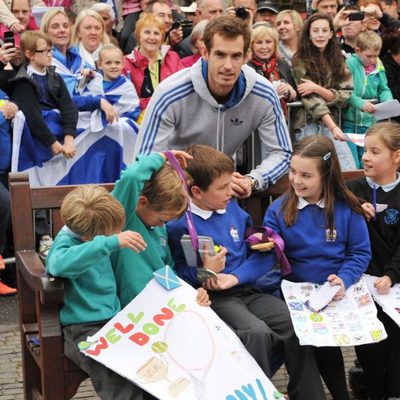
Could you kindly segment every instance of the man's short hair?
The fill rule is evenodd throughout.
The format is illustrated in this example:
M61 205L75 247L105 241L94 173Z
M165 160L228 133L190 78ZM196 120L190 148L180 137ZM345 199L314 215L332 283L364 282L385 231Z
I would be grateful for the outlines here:
M235 39L240 36L242 36L244 41L244 55L249 50L251 36L249 27L247 22L240 19L234 16L227 15L223 15L214 19L208 23L204 33L203 40L206 48L209 52L212 48L214 35L218 34L223 37L229 39Z
M164 4L169 6L170 7L169 3L165 0L150 0L147 5L145 12L150 13L154 12L153 11L153 7L155 3Z
M120 231L125 223L125 212L123 207L105 188L94 185L83 185L77 187L65 196L60 209L61 217L66 226L78 235L91 239L98 235L110 235Z
M189 146L185 151L194 158L188 161L187 173L189 173L193 180L192 186L198 186L202 191L206 191L215 179L226 173L231 175L234 171L234 164L232 159L225 154L209 146L197 144Z
M376 32L372 31L361 32L357 39L356 46L357 47L362 51L369 49L380 51L382 47L382 40L378 34Z

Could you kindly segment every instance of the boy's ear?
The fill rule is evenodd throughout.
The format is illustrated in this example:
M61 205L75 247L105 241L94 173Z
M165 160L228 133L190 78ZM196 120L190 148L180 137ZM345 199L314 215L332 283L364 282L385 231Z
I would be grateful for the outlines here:
M202 195L201 189L197 186L193 185L190 190L191 190L191 195L196 199L200 199Z
M394 153L394 161L396 164L400 164L400 150L396 150Z
M356 54L359 55L361 52L360 48L356 46L355 49L354 48Z
M24 55L26 59L30 60L32 56L32 52L29 50L25 50Z
M145 208L149 203L148 199L144 196L139 196L137 204L137 208L140 209Z

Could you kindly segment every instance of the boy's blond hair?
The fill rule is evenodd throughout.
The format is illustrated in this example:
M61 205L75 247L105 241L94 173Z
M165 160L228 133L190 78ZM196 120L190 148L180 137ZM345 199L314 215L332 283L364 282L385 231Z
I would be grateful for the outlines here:
M140 195L146 198L149 203L149 207L155 211L164 213L178 218L183 215L187 208L188 204L188 195L186 189L185 184L172 166L167 162L161 169L153 174L150 180L146 182Z
M374 49L372 50L380 51L382 47L382 40L378 34L376 32L372 31L361 32L357 39L356 46L357 47L362 51L369 49Z
M123 207L105 188L94 185L83 185L77 187L65 196L60 209L62 219L66 226L78 235L91 239L98 235L110 235L116 233L121 230L125 223L125 212Z

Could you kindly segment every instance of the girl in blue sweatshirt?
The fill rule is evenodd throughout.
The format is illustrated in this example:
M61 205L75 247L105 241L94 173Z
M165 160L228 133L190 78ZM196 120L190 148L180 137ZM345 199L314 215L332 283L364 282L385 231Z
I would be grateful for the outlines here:
M282 237L285 243L285 252L293 271L285 278L293 281L321 283L328 281L333 285L340 285L340 289L334 298L337 300L343 297L347 288L358 280L368 265L370 258L370 245L367 227L359 201L346 187L342 178L340 166L334 145L330 139L322 136L311 136L303 139L295 147L291 162L289 174L290 189L269 207L262 224L271 228ZM321 375L330 391L334 400L349 400L345 376L343 358L339 347L316 348L317 360Z
M371 240L372 258L366 272L377 277L374 283L377 292L381 294L389 294L392 286L400 282L400 175L398 171L400 164L400 124L392 122L377 123L366 132L365 145L365 151L362 158L364 165L365 177L350 182L349 187L355 194L364 200L363 207L368 219L368 229ZM377 305L379 318L385 326L388 338L382 342L364 345L356 347L356 354L365 372L369 398L373 400L387 399L391 400L400 399L400 327ZM377 205L381 204L382 211L377 210Z

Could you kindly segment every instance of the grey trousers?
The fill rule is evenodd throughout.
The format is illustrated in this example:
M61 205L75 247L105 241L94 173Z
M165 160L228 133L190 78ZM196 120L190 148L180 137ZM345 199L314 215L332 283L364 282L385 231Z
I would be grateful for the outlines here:
M94 388L98 396L103 400L155 400L155 398L134 384L106 367L98 362L80 352L77 346L79 342L86 340L87 337L93 335L102 328L107 321L91 323L65 326L63 329L64 339L64 352L67 357L88 374L92 382Z
M271 376L271 355L274 348L283 347L285 363L290 377L288 387L288 393L291 400L316 400L325 399L325 396L316 361L314 349L310 346L300 346L292 325L289 312L285 303L277 297L259 292L250 288L242 288L238 287L223 292L209 292L212 302L211 307L237 334L249 352L257 362L267 376Z

